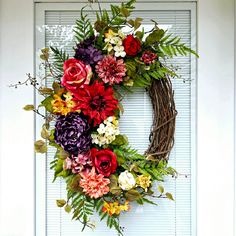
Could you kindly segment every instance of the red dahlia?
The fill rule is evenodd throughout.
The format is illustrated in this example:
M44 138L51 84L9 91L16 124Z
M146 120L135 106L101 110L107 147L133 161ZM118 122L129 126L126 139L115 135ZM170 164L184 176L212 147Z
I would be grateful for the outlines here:
M114 111L118 108L118 102L114 97L114 92L111 86L105 87L103 82L100 83L96 81L96 82L91 85L86 85L82 88L77 89L74 93L74 100L75 100L77 104L75 110L80 109L85 116L88 116L89 122L91 124L94 126L98 125L108 117L114 115Z

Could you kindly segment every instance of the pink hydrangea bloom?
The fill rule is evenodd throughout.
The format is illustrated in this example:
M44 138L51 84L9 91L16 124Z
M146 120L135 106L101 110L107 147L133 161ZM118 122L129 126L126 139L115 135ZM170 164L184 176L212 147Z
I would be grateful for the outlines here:
M126 74L126 70L124 61L122 60L124 59L118 59L117 61L116 57L110 56L111 55L104 57L102 60L97 63L96 67L96 71L100 79L101 78L102 79L104 83L108 83L111 85L115 84L119 84L123 79L123 78Z
M84 192L92 198L98 199L97 198L101 197L109 192L109 188L108 185L110 182L111 181L107 178L103 178L105 177L101 174L96 174L95 169L96 168L92 168L91 172L87 173L81 173L79 174L83 177L82 178L80 181L80 185L83 189L83 193Z
M64 168L67 169L71 169L72 171L72 173L77 174L82 171L86 171L86 172L91 169L92 163L92 162L89 155L87 154L78 154L78 156L67 157L65 160Z

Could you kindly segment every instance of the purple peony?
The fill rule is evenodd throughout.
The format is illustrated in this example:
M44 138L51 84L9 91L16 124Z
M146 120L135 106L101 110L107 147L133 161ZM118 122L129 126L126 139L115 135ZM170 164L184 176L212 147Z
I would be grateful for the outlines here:
M74 57L79 60L81 60L85 63L90 65L94 65L95 64L103 58L102 52L93 46L96 39L94 36L92 36L79 44L78 44L76 49L75 50L75 55Z
M89 128L89 126L86 120L83 118L77 113L70 113L66 116L59 116L56 122L55 128L54 139L55 137L55 142L62 147L65 151L69 153L69 154L78 155L78 153L82 153L86 152L90 148L91 142L91 137L89 133L88 134Z

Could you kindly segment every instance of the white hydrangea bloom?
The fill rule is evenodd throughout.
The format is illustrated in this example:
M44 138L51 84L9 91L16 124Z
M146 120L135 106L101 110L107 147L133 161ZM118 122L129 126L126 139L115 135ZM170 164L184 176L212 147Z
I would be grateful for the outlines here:
M100 146L104 146L103 145L112 143L115 140L116 136L120 134L119 127L119 123L115 116L109 116L104 122L100 124L97 130L97 131L98 132L91 135L92 138L92 142Z
M117 57L125 57L126 56L126 52L124 51L124 47L122 46L118 46L118 45L114 47L115 55Z
M116 58L117 57L125 57L126 53L125 54L124 47L121 45L123 44L123 40L125 37L125 35L120 31L118 31L118 33L113 32L111 29L105 35L105 40L104 40L106 44L104 48L106 50L109 52L111 52L113 49L115 53Z

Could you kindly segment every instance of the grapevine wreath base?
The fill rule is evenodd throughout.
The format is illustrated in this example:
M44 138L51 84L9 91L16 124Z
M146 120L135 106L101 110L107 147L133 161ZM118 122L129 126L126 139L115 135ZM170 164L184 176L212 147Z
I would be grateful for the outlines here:
M67 199L60 199L56 201L58 206L64 208L66 212L71 213L74 220L80 221L83 225L82 230L86 227L94 228L89 218L97 211L102 221L106 219L107 227L116 229L119 235L123 235L123 228L118 224L121 213L131 210L130 202L135 202L142 205L147 203L156 205L156 200L163 198L173 200L171 193L166 192L162 184L167 175L176 176L176 171L168 165L169 154L174 144L175 122L177 114L171 80L178 77L176 68L166 63L176 55L185 56L189 53L197 54L182 43L178 36L174 36L159 28L157 22L153 21L153 29L147 33L141 25L142 19L130 17L134 7L135 0L131 0L118 6L111 5L110 13L99 5L99 10L96 14L97 18L94 24L91 23L83 9L74 29L75 39L74 56L70 57L65 51L52 47L42 49L40 57L45 71L45 77L37 79L28 74L27 80L11 86L17 87L20 85L31 84L43 98L39 106L27 105L23 108L28 111L32 110L43 118L44 122L41 133L42 139L35 142L35 151L39 153L46 153L48 144L55 147L56 151L54 159L51 164L51 168L54 172L55 179L61 178L66 182ZM120 133L119 126L119 118L123 112L122 101L125 93L132 92L132 87L140 87L145 88L151 99L153 110L153 122L150 135L150 144L145 154L140 154L130 146L126 135ZM45 86L45 81L53 78L52 86ZM121 30L128 25L129 31L125 33ZM158 194L153 194L157 185ZM46 109L45 115L41 109Z

